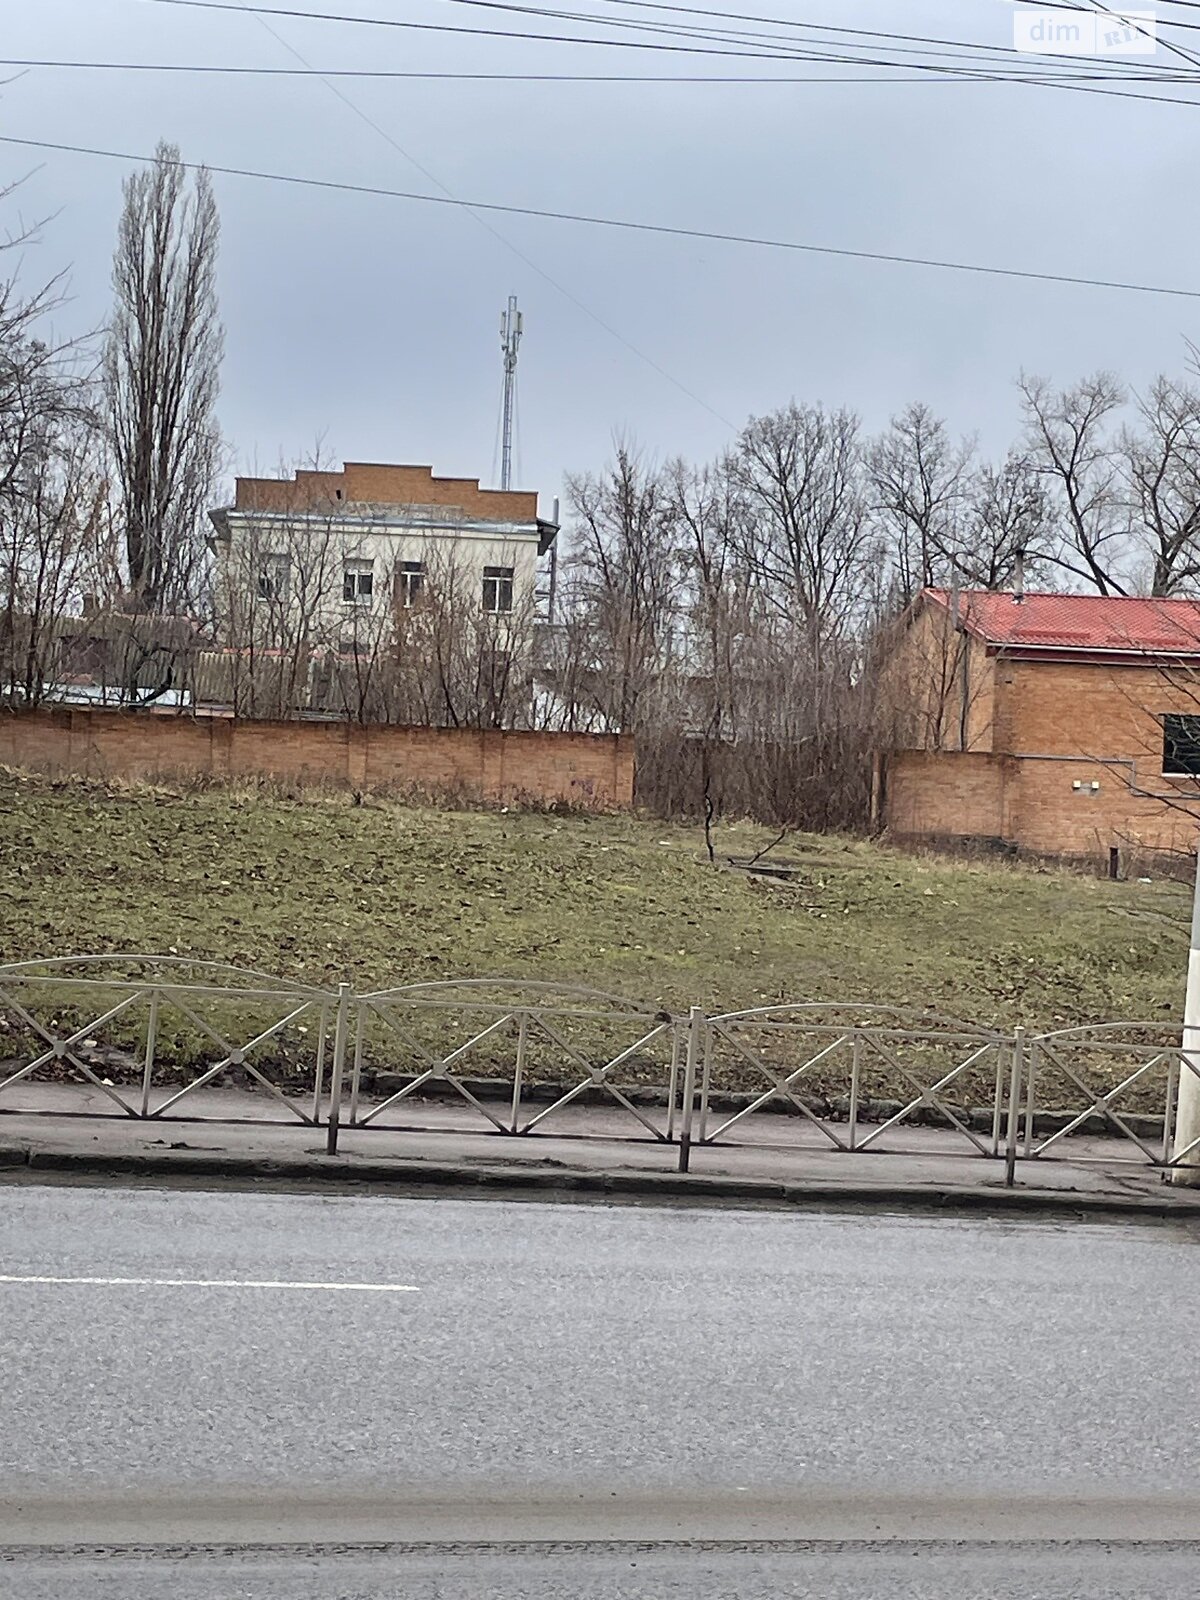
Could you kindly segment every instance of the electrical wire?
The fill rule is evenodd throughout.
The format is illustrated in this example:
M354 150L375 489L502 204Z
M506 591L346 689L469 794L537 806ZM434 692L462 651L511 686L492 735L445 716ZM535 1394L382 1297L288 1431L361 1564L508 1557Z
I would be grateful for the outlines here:
M168 163L181 169L349 194L395 199L571 223L617 231L736 245L845 259L922 267L1017 280L1200 300L1200 289L1043 271L866 250L570 212L409 192L385 187L213 164L179 161ZM155 162L154 156L0 134L0 144L144 164Z
M1163 35L1146 35L1144 27L1137 25L1137 31L1161 45L1165 49L1194 67L1200 65L1200 60L1191 52ZM1112 12L1101 0L1092 0L1092 8L1100 15L1110 16L1119 21L1124 21L1128 24L1128 19L1121 18Z
M627 9L684 14L717 19L769 23L777 26L864 36L941 44L965 42L948 40L939 36L923 36L898 33L887 30L868 29L790 19L679 4L672 0L592 0L592 3L614 5ZM1081 0L1039 0L1039 5L1048 4L1055 9L1078 11L1081 7ZM1012 46L989 46L981 42L971 47L1011 54ZM1170 18L1159 18L1169 26L1197 28L1200 24L1183 22ZM497 4L499 0L458 0L458 3ZM1159 0L1167 4L1183 4L1186 0ZM1013 0L1013 4L1025 4L1028 0ZM1195 8L1200 10L1200 0L1195 0Z
M788 27L819 36L805 40L811 50L802 58L815 60L814 46L825 60L882 67L911 66L921 71L975 76L982 71L995 72L1003 65L1001 76L1011 80L1044 82L1057 76L1053 70L1061 62L1072 63L1071 82L1079 80L1078 56L1065 56L1057 52L1040 52L1016 65L1012 47L926 36L818 24L671 4L657 5L654 0L606 0L625 9L768 22L773 28ZM630 29L720 43L728 42L756 46L787 43L778 33L721 28L709 33L656 21L642 23L628 17L551 8L509 0L451 0L454 4L596 26ZM1167 82L1200 82L1195 71L1170 75L1159 72L1146 75L1139 60L1101 56L1092 59L1099 71L1086 74L1087 78ZM825 46L862 51L869 47L856 42L860 39L886 39L891 50L906 56L928 55L951 60L900 62L861 55L831 55ZM1163 47L1193 68L1200 67L1200 59L1162 34L1159 40ZM1098 0L1090 0L1096 14L1121 19ZM829 34L852 36L849 46Z
M379 68L281 67L235 64L66 60L43 58L0 58L0 66L27 69L56 69L298 78L399 79L474 81L654 83L756 83L805 84L937 83L958 81L950 78L910 77L831 77L827 75L786 76L775 74L746 75L616 74L450 71L437 71ZM1189 81L1185 74L1161 78L1147 73L1144 80L1171 83ZM1109 75L1073 74L1071 80L1099 81Z
M285 78L323 78L368 80L543 83L764 85L795 86L962 84L973 82L1014 82L1168 105L1198 106L1200 100L1183 96L1098 87L1094 76L1081 74L1065 80L994 77L974 79L955 77L904 76L677 74L613 74L434 71L369 68L360 69L263 67L228 64L105 62L19 58L0 58L0 68L31 70L74 70ZM1176 85L1190 81L1190 77L1147 75L1141 78L1121 80Z
M999 64L993 57L1010 63L1015 53L1011 46L820 24L678 6L660 8L701 17L712 17L769 23L774 28L792 28L818 34L819 38L792 41L780 33L716 27L704 32L694 25L637 20L628 17L547 7L510 0L450 0L456 4L496 11L611 28L624 28L715 42L770 43L798 48L801 44L860 50L879 47L856 43L858 38L885 41L892 50L906 56L920 55L972 61L971 68L991 69ZM1026 67L1078 62L1078 56L1039 52ZM1115 75L1139 64L1121 57L1099 57L1095 63ZM641 0L608 0L613 4L635 6L639 9L658 9ZM830 35L851 35L851 44ZM909 63L888 62L897 66Z
M595 40L572 36L475 29L456 29L445 25L413 23L398 19L373 18L347 14L304 11L294 8L264 6L245 0L146 0L150 3L183 6L194 9L249 12L261 16L285 16L363 25L457 33L475 36L527 39L544 42L594 44L619 48L661 50L674 53L715 55L740 59L822 61L845 65L893 67L908 65L958 81L1009 81L1145 101L1190 105L1196 103L1185 96L1173 96L1136 90L1101 87L1101 80L1110 80L1120 75L1110 70L1094 73L1051 74L1043 67L1033 68L1023 64L1021 70L998 74L956 65L879 62L857 56L833 56L828 53L792 50L774 54L758 49L737 49L647 41ZM1133 62L1128 62L1121 81L1176 85L1192 82L1193 74L1137 73ZM1059 9L1078 10L1079 6L1061 5Z
M27 69L54 69L313 78L497 80L506 81L686 82L749 83L867 83L956 81L918 77L902 79L877 77L853 78L806 75L802 77L775 75L664 75L465 72L375 68L275 67L217 63L108 62L43 58L0 58L0 66ZM1173 85L1195 81L1200 86L1200 74L1144 74L1132 80ZM1112 81L1106 74L1072 74L1066 82L1095 82ZM982 81L1008 81L1006 74ZM1012 81L1029 81L1019 76Z
M712 49L636 41L624 41L503 29L476 28L447 24L425 23L405 19L368 17L344 13L316 12L294 8L256 4L241 5L238 0L143 0L144 3L216 12L248 12L258 15L474 37L497 38L548 43L564 43L602 46L616 48L671 50L689 54L716 54L764 58L764 52ZM780 59L795 59L794 52L783 53Z
M858 55L833 55L827 52L800 49L798 42L789 48L773 52L754 47L734 49L731 45L671 43L649 39L628 40L512 30L476 28L389 18L374 18L342 13L316 12L294 8L241 3L237 0L143 0L143 3L174 6L204 11L247 12L260 16L281 17L475 37L496 38L547 43L560 43L694 55L718 56L742 59L828 61L849 65L903 66L910 64L875 60ZM923 63L922 70L973 74L994 68L994 62L985 66L956 66ZM1022 74L1037 81L1046 75L1044 67L1022 63ZM1114 77L1124 68L1118 63L1107 69ZM612 19L598 19L601 24Z
M1038 9L1054 9L1072 12L1078 12L1081 8L1079 0L1037 0ZM1192 30L1200 30L1200 22L1191 22L1169 16L1155 19L1174 28ZM1184 7L1190 10L1200 10L1200 0L1159 0L1163 3ZM1011 4L1022 4L1025 0L1011 0ZM1121 13L1110 13L1119 17Z
M203 11L246 12L259 16L279 17L401 29L419 32L546 43L561 43L668 52L695 55L717 55L743 59L807 59L789 51L774 55L758 50L737 50L646 41L629 41L511 30L476 28L446 24L425 23L402 19L384 19L334 13L319 13L289 8L258 5L242 5L236 0L144 0L144 3L185 7Z

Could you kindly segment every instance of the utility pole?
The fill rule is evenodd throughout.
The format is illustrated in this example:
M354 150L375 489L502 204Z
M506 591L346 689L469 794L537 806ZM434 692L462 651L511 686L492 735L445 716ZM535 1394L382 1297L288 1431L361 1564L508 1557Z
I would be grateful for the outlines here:
M523 318L517 307L517 296L509 296L507 308L501 319L501 342L504 370L501 472L501 490L511 488L514 408L518 351L522 333Z
M1174 1136L1172 1151L1174 1159L1183 1158L1183 1164L1171 1170L1172 1183L1195 1186L1200 1185L1200 1143L1191 1151L1187 1148L1200 1140L1200 1005L1200 847L1197 848L1197 869L1186 985L1182 1045Z

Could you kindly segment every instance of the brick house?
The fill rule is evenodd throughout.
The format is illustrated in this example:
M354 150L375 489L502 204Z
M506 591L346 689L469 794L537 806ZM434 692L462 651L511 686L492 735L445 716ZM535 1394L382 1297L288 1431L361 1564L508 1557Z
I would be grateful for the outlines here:
M929 588L912 605L886 673L897 734L876 767L876 816L892 836L905 841L975 841L1040 855L1112 860L1111 852L1194 851L1200 824L1200 601L1033 593L965 592Z

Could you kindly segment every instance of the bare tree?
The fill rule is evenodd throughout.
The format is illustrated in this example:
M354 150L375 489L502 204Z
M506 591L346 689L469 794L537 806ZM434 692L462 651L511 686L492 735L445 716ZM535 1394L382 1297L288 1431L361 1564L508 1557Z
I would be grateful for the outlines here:
M160 142L153 165L127 178L113 267L114 311L105 347L104 385L124 536L130 607L147 613L180 610L194 604L202 581L205 550L203 521L219 467L221 446L215 411L224 338L217 311L215 278L220 225L210 177L201 169L190 186L176 146Z
M747 509L734 458L726 456L710 467L694 469L679 461L672 464L668 476L674 519L680 539L680 562L688 585L685 593L688 665L702 691L693 717L709 740L736 739L738 726L737 669L739 646L751 627L750 575L743 556L747 540Z
M972 446L968 441L955 446L944 422L922 403L912 403L892 419L888 429L871 446L865 459L874 518L889 550L902 602L911 598L920 588L945 581L949 568L959 568L962 542L960 526L967 498Z
M960 540L952 556L952 567L966 586L988 589L1001 589L1012 582L1019 557L1024 557L1024 574L1027 581L1046 571L1053 546L1054 517L1042 475L1024 455L1014 451L997 467L984 463L971 476L966 488Z
M57 302L53 284L29 296L22 295L16 278L0 283L0 501L20 496L24 475L43 449L46 431L60 418L76 410L85 399L71 372L67 353L38 337L37 324Z
M1041 378L1024 376L1018 381L1024 402L1030 457L1054 491L1063 535L1059 548L1047 559L1091 584L1103 595L1128 593L1124 569L1130 554L1128 510L1120 463L1109 428L1113 415L1126 401L1123 387L1110 373L1101 372L1059 392Z
M1194 585L1200 576L1200 391L1159 374L1137 406L1141 428L1122 431L1121 449L1134 527L1150 561L1149 586L1152 596L1167 596Z
M593 682L603 693L603 716L610 729L633 732L639 724L643 698L654 682L672 645L676 624L679 569L672 499L662 473L647 465L634 447L618 442L613 463L601 474L569 477L565 483L576 522L570 553L573 600L586 616L595 663Z
M857 417L847 411L793 403L775 413L752 419L739 438L736 454L738 480L745 495L748 511L745 556L767 603L782 614L802 623L817 660L827 639L851 630L857 617L871 538L862 478L862 448Z
M15 273L0 281L0 693L12 703L36 705L61 676L64 617L80 603L82 589L93 579L95 547L103 497L86 341L56 342L43 336L48 314L61 305L61 280L56 277L30 292ZM0 251L10 253L36 242L37 228L24 229L0 242ZM10 198L12 189L0 192L0 203Z
M97 527L102 515L104 488L95 431L88 416L67 409L44 416L35 442L27 438L19 484L6 495L0 520L0 675L10 702L31 707L57 692L73 669L68 617L78 606L93 566Z
M797 816L828 818L827 799L840 788L849 791L844 763L848 709L851 702L860 634L867 618L874 537L867 511L859 421L851 412L793 403L775 413L750 420L736 446L737 475L747 504L746 560L754 590L756 623L753 675L764 714L758 736L767 746L762 765L777 776L771 821L792 821ZM780 801L792 815L779 816Z

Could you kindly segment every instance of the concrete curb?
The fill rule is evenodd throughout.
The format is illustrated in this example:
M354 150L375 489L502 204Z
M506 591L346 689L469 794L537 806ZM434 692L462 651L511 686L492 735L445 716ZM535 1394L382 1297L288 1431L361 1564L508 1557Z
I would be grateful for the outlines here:
M926 1211L952 1211L1200 1219L1200 1195L1164 1190L1163 1196L1075 1191L1029 1187L899 1184L819 1181L790 1183L717 1174L559 1168L538 1170L501 1164L445 1163L420 1160L380 1160L314 1153L287 1159L244 1156L223 1151L103 1153L0 1144L0 1170L64 1176L165 1180L188 1178L225 1182L317 1187L336 1184L408 1191L416 1188L503 1193L507 1198L580 1197L633 1200L753 1203L777 1208L849 1206Z

